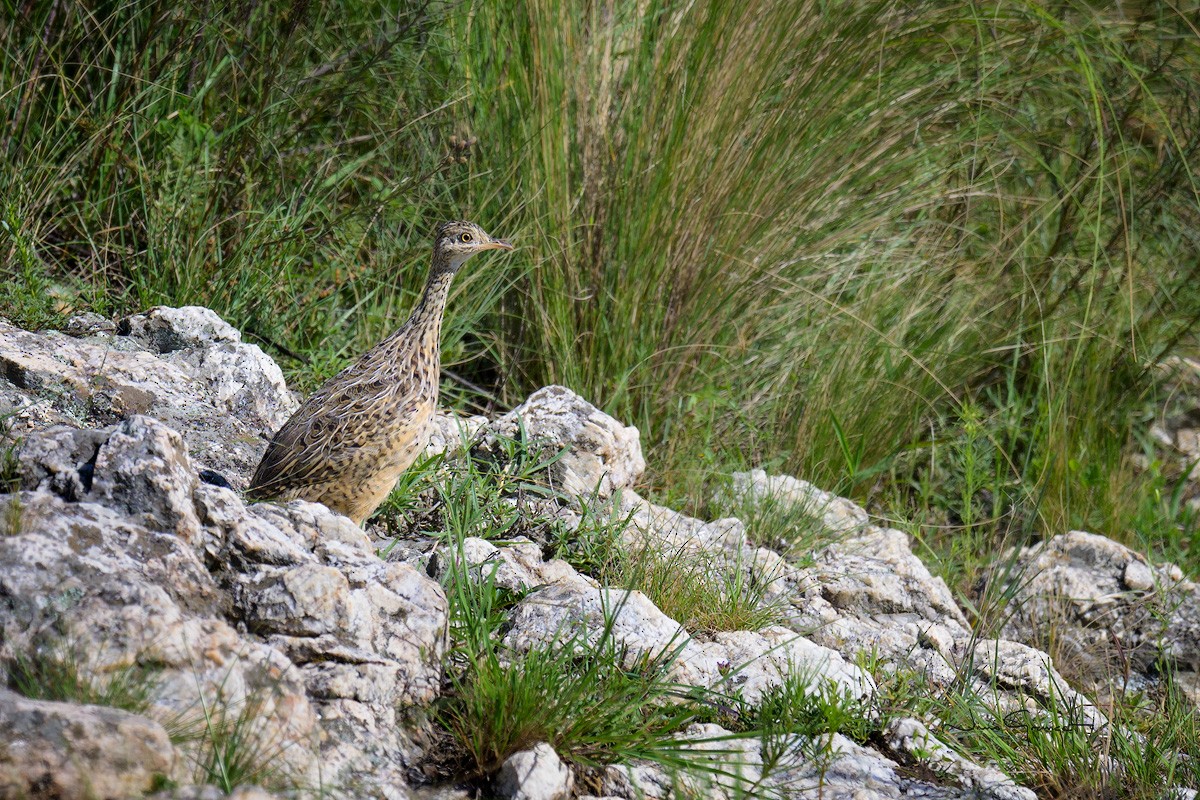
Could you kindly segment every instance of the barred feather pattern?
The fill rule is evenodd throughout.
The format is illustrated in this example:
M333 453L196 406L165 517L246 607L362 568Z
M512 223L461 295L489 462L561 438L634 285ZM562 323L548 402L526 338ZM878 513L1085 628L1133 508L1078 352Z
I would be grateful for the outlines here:
M449 271L432 274L421 301L406 324L316 391L273 437L253 477L247 496L251 499L302 499L320 502L362 524L386 498L401 474L412 464L429 440L429 423L437 402L440 371L439 341L442 318L453 274Z

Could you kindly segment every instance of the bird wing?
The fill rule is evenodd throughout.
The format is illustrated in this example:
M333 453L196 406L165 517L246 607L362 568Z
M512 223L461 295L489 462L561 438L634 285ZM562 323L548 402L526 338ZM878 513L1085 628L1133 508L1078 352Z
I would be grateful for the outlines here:
M342 375L313 394L273 437L255 473L247 493L250 498L268 498L289 489L322 483L344 476L355 462L376 457L379 452L394 445L387 436L380 435L387 430L405 431L417 423L424 397L418 378L411 374L385 378L377 374L358 375L351 373Z

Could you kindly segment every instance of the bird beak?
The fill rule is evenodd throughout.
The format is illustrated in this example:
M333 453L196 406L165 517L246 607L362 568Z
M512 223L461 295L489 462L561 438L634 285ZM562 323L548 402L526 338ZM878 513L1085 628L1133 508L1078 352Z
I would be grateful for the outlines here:
M506 241L497 239L491 239L489 249L497 249L509 251L513 250L514 246Z

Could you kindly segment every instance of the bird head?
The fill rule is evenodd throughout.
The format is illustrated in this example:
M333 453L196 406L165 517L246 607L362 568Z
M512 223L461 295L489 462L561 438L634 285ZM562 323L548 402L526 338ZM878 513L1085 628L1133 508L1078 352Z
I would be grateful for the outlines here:
M478 225L472 222L462 221L453 221L440 224L435 238L434 255L434 263L450 271L457 271L466 260L477 253L489 250L512 250L514 246L503 240L493 238Z

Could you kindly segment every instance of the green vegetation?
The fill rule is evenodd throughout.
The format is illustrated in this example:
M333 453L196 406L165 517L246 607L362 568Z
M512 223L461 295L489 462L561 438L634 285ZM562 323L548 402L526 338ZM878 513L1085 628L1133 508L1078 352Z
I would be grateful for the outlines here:
M550 742L560 754L586 766L639 757L660 761L669 758L675 734L694 716L691 708L670 702L679 694L666 675L675 653L666 652L631 669L622 665L622 653L607 631L598 644L590 646L578 636L565 636L563 642L518 653L509 651L500 643L498 628L504 617L499 613L511 598L494 583L494 569L454 569L447 585L453 614L454 650L451 660L450 685L439 702L437 718L469 757L468 768L482 775L498 768L507 756L542 741Z
M959 751L974 753L982 760L998 765L1002 770L1043 797L1059 798L1096 797L1147 800L1161 799L1164 786L1191 786L1200 781L1200 767L1196 760L1200 738L1194 705L1183 697L1179 688L1169 678L1158 691L1148 694L1133 693L1119 697L1105 711L1114 724L1097 729L1087 724L1082 710L1058 698L1039 709L998 709L993 695L960 687L925 698L918 704L940 721L936 733Z
M232 703L223 698L214 698L210 703L201 698L201 716L188 723L177 723L171 737L177 743L182 743L193 763L194 778L199 783L215 785L228 794L240 786L253 785L279 791L295 790L297 782L289 773L286 762L280 759L285 755L290 743L276 740L264 732L262 702L260 698L247 697L240 702Z
M139 663L101 670L66 639L57 639L45 645L20 652L4 664L8 688L30 699L108 706L162 720L174 744L179 745L193 762L196 782L219 786L226 794L241 785L256 785L283 790L297 788L281 759L289 745L266 736L262 722L264 699L251 697L234 703L224 696L198 699L199 707L164 719L163 709L153 707L160 684L160 669Z
M192 779L198 784L214 785L227 794L240 786L258 786L274 792L290 793L296 796L320 796L320 787L307 786L287 758L294 743L286 739L282 728L265 719L272 701L278 696L274 687L268 686L253 693L237 692L226 686L234 672L231 668L214 688L196 675L197 697L189 706L167 715L161 708L155 716L160 717L172 741L189 760Z
M579 525L566 525L563 520L539 515L536 500L556 496L545 473L561 454L547 454L532 448L521 430L519 438L495 437L487 444L427 460L408 473L381 510L382 523L399 537L414 532L435 536L452 548L471 536L502 544L520 535L543 543L547 556L561 558L607 586L643 591L655 605L690 631L756 630L778 621L780 612L767 597L768 584L776 576L759 564L738 562L697 548L664 549L630 530L630 518L617 513L612 506L593 501L585 505ZM396 545L397 537L379 551L385 558Z
M562 3L418 5L395 11L371 2L229 9L139 1L86 10L77 5L25 7L4 21L2 223L3 312L26 324L52 325L72 308L119 312L157 302L209 304L281 358L298 386L312 386L399 322L423 280L429 228L440 218L469 215L520 243L518 254L468 269L457 283L444 344L452 401L470 405L509 403L543 382L561 381L642 429L651 459L651 489L699 509L722 474L761 464L870 501L912 524L948 566L989 541L1081 526L1156 544L1183 519L1147 509L1142 498L1172 489L1131 467L1131 445L1158 398L1157 360L1190 344L1200 309L1196 287L1195 77L1200 47L1187 15L1147 3L1112 9L1005 1L949 7L871 2L830 9L816 3L594 5L581 15ZM967 453L990 461L987 485L965 477L980 464L954 458Z
M780 621L780 611L766 595L770 582L775 576L761 565L746 563L696 547L664 547L630 530L630 519L598 518L598 512L589 509L578 527L573 529L557 528L551 548L552 553L604 585L642 591L662 611L692 632L710 633L716 631L757 630Z
M157 670L134 664L100 673L66 641L57 640L49 644L17 655L6 666L8 688L26 697L33 699L108 706L140 714L148 710L158 683Z
M117 315L156 303L210 305L280 360L294 385L310 389L390 330L406 315L424 278L429 232L441 218L470 217L521 246L513 255L470 266L456 281L444 338L447 402L469 409L506 407L545 382L562 382L641 431L650 464L645 495L708 516L742 511L716 498L729 472L753 466L791 473L855 499L916 538L922 558L955 589L981 635L994 634L1007 598L977 594L978 577L1003 549L1076 527L1101 532L1200 575L1197 524L1177 467L1162 457L1146 432L1170 394L1164 357L1194 352L1200 315L1199 24L1194 8L1144 2L821 3L515 2L213 5L129 2L8 4L0 28L0 314L30 327L54 327L79 308ZM448 530L448 542L529 534L591 574L645 592L697 632L769 623L758 579L679 554L622 549L622 519L585 520L585 536L562 540L519 521L508 498L537 491L542 457L485 459L443 481L440 461L425 465L388 507L395 530ZM589 663L562 650L528 653L518 670L491 650L497 606L459 596L456 684L440 720L459 736L480 770L531 736L549 737L581 762L614 753L649 752L679 719L646 714L651 740L614 737L628 717L599 715L596 730L516 727L515 739L485 722L544 702L522 673L563 676L562 720L581 703L643 702L663 691L655 667L626 675L601 651ZM1133 742L1036 735L1036 723L1005 716L954 744L1017 771L1050 797L1077 791L1148 798L1157 764ZM1121 698L1112 715L1196 758L1194 722L1171 693L1164 698ZM821 545L813 525L768 510L747 522L755 541L800 558ZM1123 777L1086 778L1097 751L1128 761ZM949 720L959 706L943 697L934 715ZM9 503L6 530L18 530L20 504ZM471 613L488 632L463 632Z

